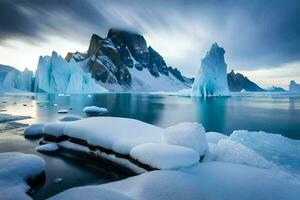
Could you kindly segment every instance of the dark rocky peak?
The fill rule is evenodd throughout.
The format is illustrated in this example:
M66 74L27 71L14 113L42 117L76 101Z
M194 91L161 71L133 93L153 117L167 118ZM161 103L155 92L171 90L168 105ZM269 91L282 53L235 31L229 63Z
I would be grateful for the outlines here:
M149 52L148 50L146 41L143 36L137 33L129 31L126 31L118 29L110 29L108 33L107 37L111 39L111 40L119 51L120 53L124 53L126 51L126 47L127 47L134 59L138 62L144 67L147 67L149 63Z
M99 36L95 34L93 34L90 40L90 43L88 51L88 56L90 56L96 54L97 54L101 47L101 41L104 39Z
M162 56L157 52L150 46L148 49L149 51L149 65L148 67L150 72L153 76L158 77L159 75L159 73L161 73L165 75L168 75L168 68Z

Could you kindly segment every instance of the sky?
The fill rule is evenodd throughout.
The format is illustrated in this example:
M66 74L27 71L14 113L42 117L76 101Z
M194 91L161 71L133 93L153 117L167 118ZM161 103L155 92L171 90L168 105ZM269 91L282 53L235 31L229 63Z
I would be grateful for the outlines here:
M92 33L105 37L109 28L122 28L138 32L146 38L147 44L159 52L164 58L168 65L176 67L186 76L195 76L198 72L201 60L215 41L226 50L225 59L228 66L228 71L234 70L242 73L263 87L275 85L287 88L290 80L300 81L300 0L294 0L194 0L71 0L0 0L0 63L13 66L19 69L28 68L35 71L39 55L50 55L53 50L64 56L69 52L79 51L83 52L87 50Z

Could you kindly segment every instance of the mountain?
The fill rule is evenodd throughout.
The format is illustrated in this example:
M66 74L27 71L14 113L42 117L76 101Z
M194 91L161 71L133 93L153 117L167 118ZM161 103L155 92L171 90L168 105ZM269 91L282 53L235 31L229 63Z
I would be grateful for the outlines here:
M272 86L272 87L265 89L269 92L288 92L286 90L280 87Z
M289 92L300 92L300 84L298 84L293 80L292 79L289 85Z
M258 85L251 81L246 77L239 73L236 73L232 70L231 72L227 74L227 80L230 92L239 92L243 90L243 89L246 91L256 92L260 92L265 91L265 90L258 86Z
M137 33L118 29L110 29L105 39L95 34L92 35L87 52L83 53L77 52L68 54L65 59L69 62L73 59L77 63L82 66L83 70L91 75L101 87L108 89L110 91L123 91L138 92L161 91L176 91L190 87L190 80L183 76L180 71L167 65L162 56L150 46L148 48L146 41L143 36Z
M214 43L204 59L202 59L200 69L198 75L197 75L192 88L192 95L197 96L225 96L229 94L226 73L227 69L227 65L224 58L225 50Z

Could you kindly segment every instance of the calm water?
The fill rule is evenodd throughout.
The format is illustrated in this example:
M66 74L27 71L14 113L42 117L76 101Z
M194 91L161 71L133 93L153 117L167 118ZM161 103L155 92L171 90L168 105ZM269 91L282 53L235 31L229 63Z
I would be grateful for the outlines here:
M44 122L54 121L63 115L56 113L61 109L71 109L69 114L74 114L86 117L82 110L85 106L94 105L108 108L109 112L107 116L127 117L137 119L163 127L166 127L184 121L195 121L203 124L207 131L217 131L226 134L231 134L233 130L241 129L252 130L261 130L272 133L277 133L293 139L300 139L300 97L293 97L285 96L281 97L275 96L276 97L262 95L258 97L250 96L235 96L227 98L195 98L161 95L139 94L99 94L88 97L88 95L79 95L63 96L42 94L26 95L9 95L0 97L0 110L7 110L1 113L31 116L32 119L20 121L25 123Z

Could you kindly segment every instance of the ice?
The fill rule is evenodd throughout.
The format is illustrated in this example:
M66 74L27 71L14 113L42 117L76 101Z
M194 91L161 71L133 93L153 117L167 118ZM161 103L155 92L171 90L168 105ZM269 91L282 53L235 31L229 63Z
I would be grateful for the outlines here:
M226 139L229 137L221 133L215 132L207 132L206 135L207 141L208 143L212 143L216 144L221 140Z
M27 68L23 71L19 71L15 69L14 69L7 74L3 82L3 85L20 90L30 92L33 90L33 83L34 77L33 72L29 70Z
M69 112L67 109L60 109L62 110L58 110L57 113L61 114L65 114Z
M32 124L25 128L24 132L24 136L29 138L38 137L42 136L44 133L44 124Z
M36 176L41 174L45 169L45 164L44 160L39 157L35 155L19 153L15 152L9 153L0 153L0 200L25 199L31 199L26 193L30 188L28 184L26 183L27 179L32 178Z
M222 140L218 142L216 149L216 160L226 162L236 163L240 164L244 164L260 168L272 168L274 165L258 154L254 151L239 143L226 139L227 140Z
M289 85L289 92L300 93L300 84L298 84L293 80L292 80Z
M137 146L132 149L130 153L130 156L135 159L156 169L177 169L185 167L191 166L199 162L200 156L198 152L190 148L179 146L161 143L146 143Z
M36 151L43 152L53 152L58 150L60 148L56 145L58 144L50 143L48 144L41 145L37 147L36 146Z
M89 186L73 188L65 191L51 198L51 200L70 199L77 200L89 197L90 200L99 199L103 196L114 197L117 193L117 199L129 199L150 200L154 199L158 200L181 199L189 200L202 199L211 199L250 200L254 198L258 200L263 200L267 199L278 200L284 199L295 200L299 199L300 192L299 187L299 183L292 182L286 177L275 176L277 171L251 167L246 165L218 162L199 163L193 167L180 170L158 170L146 173L119 181L111 183L94 186Z
M259 132L254 131L238 130L239 131L234 131L231 135L229 139L242 144L253 150L257 153L262 156L266 159L274 163L278 166L287 171L294 174L300 174L300 141L287 138L282 136L283 135L267 133L262 131L257 131Z
M167 128L163 131L163 135L162 140L164 143L182 146L187 147L193 149L199 153L200 155L204 155L208 148L207 140L206 139L205 130L202 125L198 123L187 122L184 122L171 126Z
M218 46L215 42L212 46L210 50L202 60L199 72L196 78L192 87L192 96L228 96L229 92L227 80L227 65L224 59L225 50Z
M108 109L106 108L94 106L88 106L84 108L83 111L83 112L88 113L97 113L101 114L100 113L102 114L108 112Z
M68 121L75 121L83 119L79 116L73 115L66 115L64 116L59 118L59 121L67 122Z
M107 92L107 90L96 83L89 73L84 72L81 66L81 64L76 62L73 58L68 62L60 56L55 52L53 52L51 57L47 56L39 58L38 66L36 72L36 76L34 90L36 92L59 93L96 93Z

